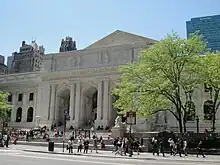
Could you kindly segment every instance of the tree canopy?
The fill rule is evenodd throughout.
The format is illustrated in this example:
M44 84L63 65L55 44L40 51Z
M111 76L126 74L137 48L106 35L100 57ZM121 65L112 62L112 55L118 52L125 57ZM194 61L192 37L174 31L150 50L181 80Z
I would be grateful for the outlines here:
M213 101L212 102L211 106L212 108L211 112L212 126L213 131L215 131L215 123L217 110L219 109L220 103L220 96L219 98L220 90L220 53L212 53L210 52L201 58L201 64L199 69L198 70L202 79L203 79L204 84L206 84L209 88L210 96L209 100Z
M6 93L2 91L0 91L0 121L9 121L10 119L11 110L11 106L10 103L9 105L7 101L8 93Z
M175 33L173 33L151 47L142 51L137 62L136 63L120 67L119 70L122 74L120 84L117 88L113 89L113 94L118 95L119 99L113 104L124 113L131 110L136 111L139 116L148 117L159 111L166 110L170 111L175 116L179 123L180 132L183 132L182 121L186 110L185 105L188 100L190 100L192 92L201 84L201 80L196 71L199 64L199 57L198 55L204 52L206 48L206 44L202 40L201 36L194 35L189 39L182 39ZM172 105L176 108L171 108Z

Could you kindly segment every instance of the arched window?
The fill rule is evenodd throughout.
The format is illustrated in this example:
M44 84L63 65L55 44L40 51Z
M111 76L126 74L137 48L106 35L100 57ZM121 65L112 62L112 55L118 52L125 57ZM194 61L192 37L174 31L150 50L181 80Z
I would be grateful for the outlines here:
M31 107L28 108L27 117L27 122L32 122L33 120L33 108Z
M185 113L186 117L185 115L187 121L190 121L195 120L195 105L192 101L188 101L188 103L187 101L185 107L186 105L185 109L186 107L186 115Z
M16 122L21 122L22 116L22 108L20 106L17 110L16 115Z
M212 100L207 100L204 104L204 119L207 120L212 120L212 116L213 106L214 104Z

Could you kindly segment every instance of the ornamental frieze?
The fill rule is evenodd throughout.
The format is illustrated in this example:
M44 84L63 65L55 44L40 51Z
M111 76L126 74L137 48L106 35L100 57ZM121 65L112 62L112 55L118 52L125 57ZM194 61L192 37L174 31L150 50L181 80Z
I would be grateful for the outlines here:
M86 68L84 69L94 68L105 67L109 65L118 65L130 63L132 62L132 48L128 48L124 49L116 49L108 50L108 49L90 53L88 52L84 53L82 52L75 55L73 51L73 55L63 56L59 55L53 58L53 62L54 61L56 61L56 66L51 65L51 62L47 62L51 60L52 60L52 58L45 59L44 63L44 67L47 68L48 72L59 71L69 70L76 69L81 69ZM56 68L54 69L50 68L52 67ZM136 55L138 54L137 52Z

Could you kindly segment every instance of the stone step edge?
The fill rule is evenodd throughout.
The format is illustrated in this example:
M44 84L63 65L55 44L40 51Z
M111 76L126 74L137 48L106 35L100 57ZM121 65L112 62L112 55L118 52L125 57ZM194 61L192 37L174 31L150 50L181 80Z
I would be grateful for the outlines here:
M34 150L24 149L26 150L21 150L25 152L44 153L53 154L66 155L70 155L83 156L94 157L111 158L129 159L142 160L156 160L154 161L158 160L162 161L165 160L174 161L178 161L180 160L184 162L184 161L187 162L196 162L200 163L209 162L220 163L220 160L209 160L205 159L201 160L191 159L177 159L167 158L161 159L157 158L141 157L126 157L122 156L108 155L102 155L96 154L98 155L91 154L87 154L71 153L73 154L69 153L56 152L46 151Z

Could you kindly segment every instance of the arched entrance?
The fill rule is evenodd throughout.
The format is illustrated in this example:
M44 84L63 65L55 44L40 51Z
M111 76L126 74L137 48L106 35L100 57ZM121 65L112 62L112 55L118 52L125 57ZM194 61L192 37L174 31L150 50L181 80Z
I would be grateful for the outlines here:
M195 120L196 112L195 106L194 102L190 101L187 101L185 107L186 108L185 117L187 121L191 121Z
M204 112L204 119L207 120L212 120L213 114L213 108L214 104L212 100L207 100L204 104L203 108Z
M82 123L86 126L90 126L94 124L96 119L97 119L97 102L98 90L94 87L92 87L88 89L84 92L84 105L83 103L84 109L84 123Z
M66 87L66 88L63 89L59 91L58 90L57 99L58 102L57 107L58 105L57 109L57 113L56 122L58 125L58 126L62 126L64 123L64 119L65 119L64 115L64 111L68 110L66 111L68 111L68 116L69 114L70 98L70 89Z
M31 107L29 107L27 113L27 122L32 122L33 120L33 108Z
M21 122L22 118L22 108L20 106L17 110L16 115L16 122Z

